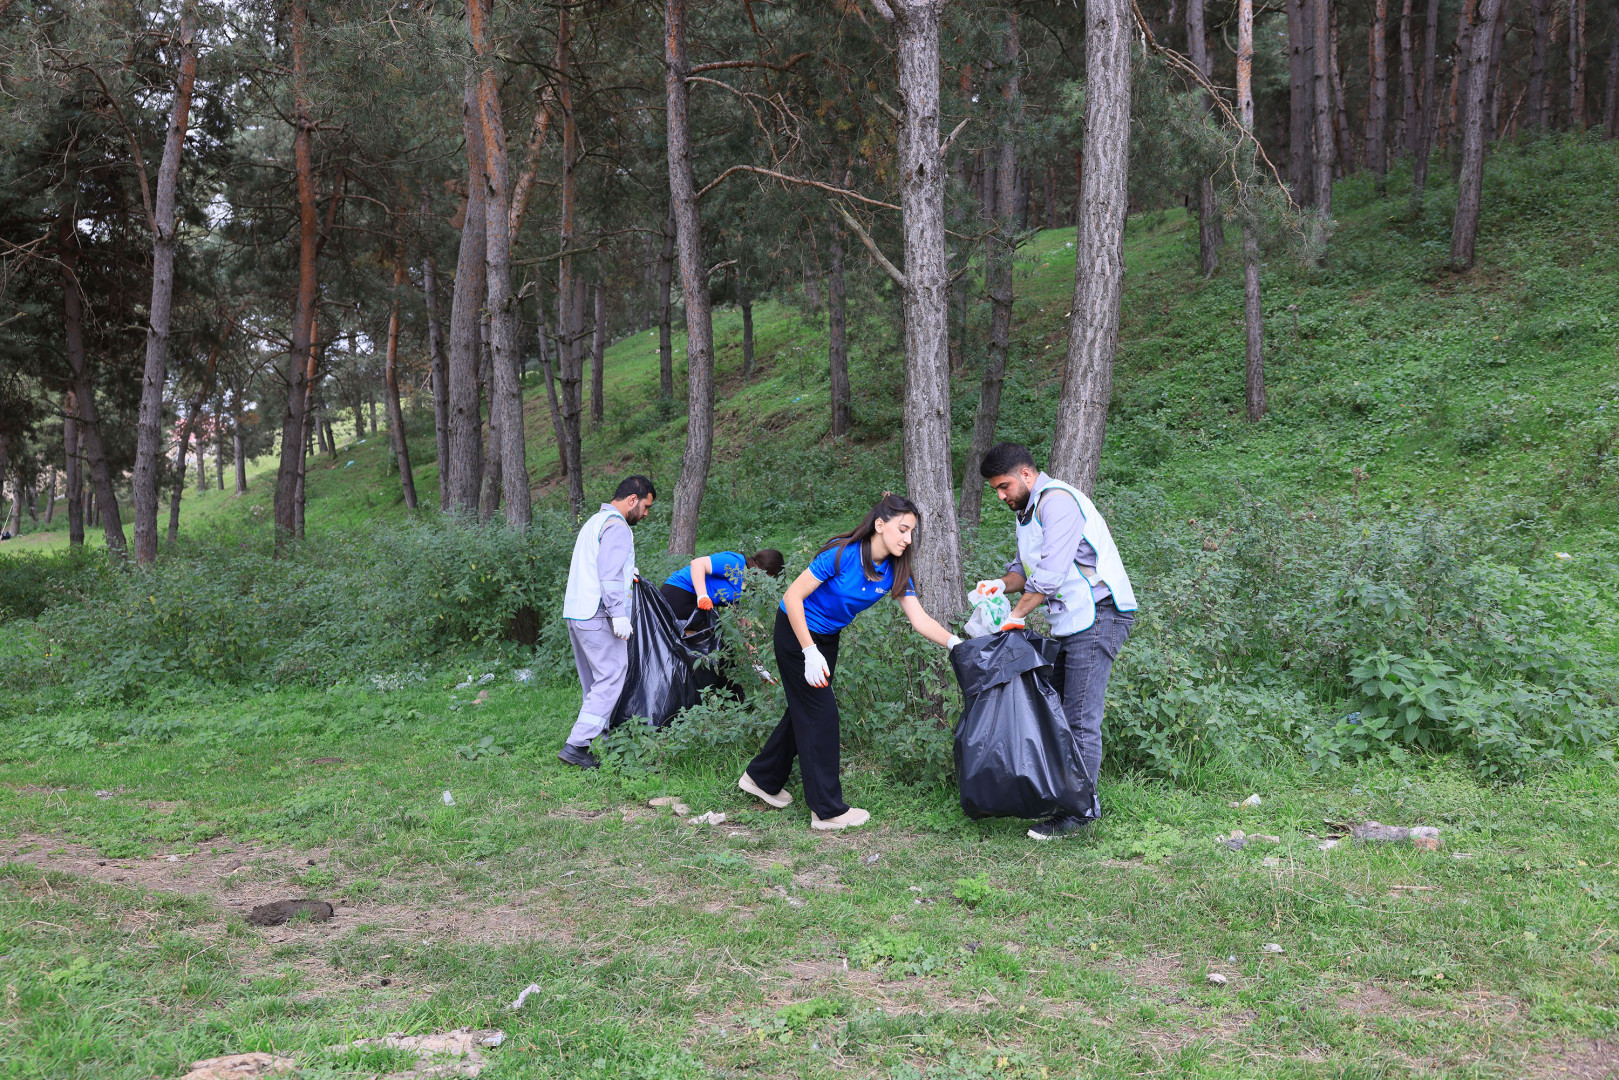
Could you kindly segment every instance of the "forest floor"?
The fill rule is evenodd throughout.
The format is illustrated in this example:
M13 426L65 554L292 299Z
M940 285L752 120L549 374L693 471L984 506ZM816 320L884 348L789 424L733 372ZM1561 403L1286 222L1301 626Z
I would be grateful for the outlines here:
M483 706L446 674L405 689L192 694L149 719L149 737L75 750L37 748L0 766L1 1077L171 1077L193 1059L261 1049L297 1059L307 1077L375 1075L411 1064L401 1051L336 1049L357 1038L473 1027L506 1032L484 1077L1361 1077L1611 1078L1619 1068L1619 783L1604 762L1561 770L1521 788L1490 788L1441 760L1398 771L1254 772L1250 790L1119 778L1106 785L1104 821L1084 838L1037 846L1013 822L969 823L948 790L894 786L868 768L846 770L846 792L875 813L871 827L840 835L812 834L801 804L770 812L734 789L741 758L651 780L582 773L554 761L574 705L569 690L521 685L501 669ZM1442 850L1320 843L1366 819L1440 827ZM287 898L329 899L333 920L258 929L243 919L252 905ZM666 794L725 822L693 824L647 802ZM1233 852L1218 840L1234 829L1274 836ZM517 1012L505 1008L531 982L541 987Z
M845 791L874 821L849 835L811 834L802 805L768 812L734 789L744 759L727 751L653 777L577 773L554 760L579 698L567 679L429 659L424 674L358 671L340 687L208 686L162 690L131 706L71 702L8 728L0 765L0 1077L168 1078L212 1054L263 1049L298 1059L305 1077L371 1076L408 1067L400 1051L331 1048L389 1032L501 1027L485 1077L1263 1077L1619 1077L1619 775L1600 754L1535 774L1522 786L1488 786L1448 757L1311 774L1293 757L1169 782L1115 772L1104 775L1105 819L1087 836L1037 846L1012 822L968 822L950 789L895 784L870 757L846 761ZM1383 198L1361 177L1337 186L1338 233L1320 270L1275 255L1265 273L1272 416L1243 423L1240 274L1195 275L1196 231L1179 212L1139 215L1130 225L1123 341L1100 492L1153 488L1192 517L1245 495L1293 504L1349 497L1372 515L1480 505L1591 580L1610 580L1618 554L1619 226L1614 144L1560 142L1491 159L1478 269L1460 277L1437 270L1448 238L1445 185L1416 213L1397 174ZM720 311L716 462L704 508L704 545L824 538L899 480L900 358L881 283L850 291L856 428L850 440L827 440L823 314L776 301L757 308L758 374L740 379L740 314ZM1022 248L1017 335L1001 433L1044 448L1060 376L1073 232L1053 229ZM608 415L585 439L591 496L632 468L671 486L685 426L657 397L657 336L643 333L612 347ZM370 437L310 463L310 532L339 533L404 516L385 438ZM186 494L181 527L187 542L268 547L269 482L258 473L248 496ZM1366 820L1441 828L1442 849L1319 844ZM262 901L309 897L337 905L332 922L253 928L241 914ZM542 395L529 396L530 463L541 500L562 499ZM411 434L424 505L437 490L430 423ZM977 393L969 355L957 387L957 444L964 444ZM669 794L724 823L689 823L647 801ZM1217 839L1236 829L1275 837L1232 850ZM65 544L59 527L5 550ZM491 672L487 702L455 684ZM530 982L540 987L517 1012L505 1009Z

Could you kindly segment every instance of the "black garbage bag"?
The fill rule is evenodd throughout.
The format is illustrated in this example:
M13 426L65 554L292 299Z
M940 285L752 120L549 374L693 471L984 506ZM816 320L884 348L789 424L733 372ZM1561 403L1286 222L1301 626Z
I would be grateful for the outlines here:
M621 696L610 718L611 728L638 717L656 728L668 725L682 710L698 703L708 678L694 669L701 664L705 669L718 640L711 628L689 637L683 636L685 627L656 588L638 579L634 584L631 618L633 631L628 643L628 672Z
M951 662L964 698L964 711L955 731L954 756L962 809L971 818L1004 817L1041 819L1060 814L1084 815L1092 804L1094 783L1086 775L1059 697L1048 678L1052 642L1027 631L1010 631L964 641L951 652Z

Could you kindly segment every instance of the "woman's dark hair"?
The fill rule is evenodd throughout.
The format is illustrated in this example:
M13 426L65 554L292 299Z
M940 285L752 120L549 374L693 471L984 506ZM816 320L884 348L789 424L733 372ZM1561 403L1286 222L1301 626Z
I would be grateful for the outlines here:
M761 570L771 577L779 577L784 570L784 558L781 552L775 549L761 549L745 559L746 565Z
M864 572L868 580L876 580L880 578L871 554L871 542L877 520L890 521L907 513L917 519L917 527L921 528L922 516L916 506L904 496L887 492L854 530L833 537L822 547L821 552L836 549L833 568L834 576L838 572L845 549L851 544L858 543ZM901 554L892 558L893 578L890 594L894 599L901 599L910 585L914 542Z

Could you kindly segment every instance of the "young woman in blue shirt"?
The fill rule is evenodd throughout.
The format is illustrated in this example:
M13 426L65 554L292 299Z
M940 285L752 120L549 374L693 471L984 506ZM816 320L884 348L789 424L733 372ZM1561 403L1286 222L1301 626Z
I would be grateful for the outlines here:
M961 641L926 613L915 595L911 577L911 550L920 519L919 510L905 497L889 494L876 504L857 528L831 539L789 587L780 606L774 630L774 649L787 704L783 719L739 780L738 787L778 809L791 804L791 795L784 790L795 756L799 762L805 799L812 812L811 829L838 830L867 823L870 813L843 802L840 779L839 710L831 684L836 666L840 633L857 615L887 595L897 600L914 629L928 640L949 649Z
M774 549L761 549L749 557L737 552L725 551L699 557L667 578L659 590L669 604L676 618L687 625L688 634L705 629L711 624L711 612L717 606L726 606L735 602L743 592L745 569L760 569L772 577L779 577L785 567L782 553Z

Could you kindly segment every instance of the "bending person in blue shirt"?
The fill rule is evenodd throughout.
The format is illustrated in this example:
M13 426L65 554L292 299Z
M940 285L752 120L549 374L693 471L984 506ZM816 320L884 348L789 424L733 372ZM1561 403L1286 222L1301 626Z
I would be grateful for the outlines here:
M840 632L860 613L887 595L897 599L914 629L928 640L949 649L961 642L922 609L911 580L911 546L921 519L918 510L906 497L890 494L877 503L858 527L831 539L789 587L779 609L774 630L774 649L786 701L786 714L739 780L738 787L779 809L791 804L791 795L783 790L796 755L800 766L804 796L812 812L811 829L838 830L867 823L870 813L843 802L840 778L840 715L831 684L836 665Z
M772 577L779 577L785 567L782 553L774 549L762 549L749 557L738 552L724 551L700 557L668 577L659 590L670 605L676 618L687 625L687 634L703 630L711 624L710 612L717 606L726 606L735 602L744 590L744 571L750 568L762 570Z

